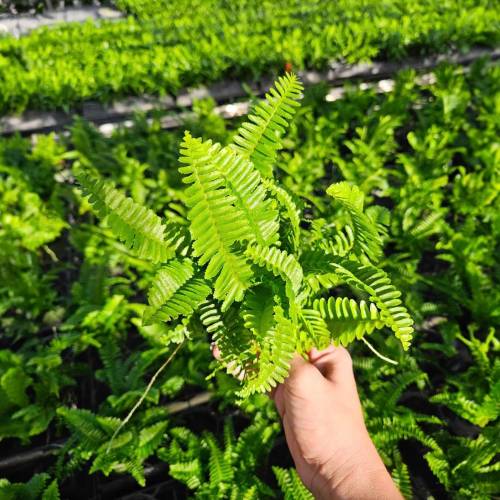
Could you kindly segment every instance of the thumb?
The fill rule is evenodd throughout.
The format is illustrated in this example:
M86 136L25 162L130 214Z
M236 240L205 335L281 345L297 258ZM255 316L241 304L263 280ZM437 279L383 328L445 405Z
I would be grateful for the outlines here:
M346 385L356 387L353 370L351 357L348 351L342 346L337 347L332 345L326 349L321 351L314 349L309 352L309 359L311 364L315 366L327 380L337 385Z
M309 383L316 380L320 378L321 374L318 370L318 367L309 361L311 360L305 360L302 356L295 354L290 363L290 368L288 376L285 380L284 384L295 384L299 382Z
M280 384L271 392L270 396L274 400L279 413L282 418L284 414L286 393L291 391L295 393L309 392L311 387L323 380L321 374L315 366L296 353L291 361L288 375L284 382Z

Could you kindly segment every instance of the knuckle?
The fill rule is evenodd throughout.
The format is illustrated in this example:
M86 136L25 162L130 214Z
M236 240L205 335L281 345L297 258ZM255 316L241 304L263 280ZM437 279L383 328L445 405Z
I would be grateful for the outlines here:
M336 362L344 364L347 366L352 367L352 358L348 350L341 346L340 345L335 352L336 356Z

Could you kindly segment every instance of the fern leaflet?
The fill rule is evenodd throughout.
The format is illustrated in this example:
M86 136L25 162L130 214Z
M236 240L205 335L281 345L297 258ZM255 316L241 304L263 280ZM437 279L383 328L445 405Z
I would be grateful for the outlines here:
M354 228L354 236L355 242L354 249L356 249L356 242L359 246L359 249L367 255L370 260L376 262L382 254L381 239L377 231L375 223L363 212L364 204L364 196L357 186L352 186L345 182L341 182L332 185L327 189L327 193L339 202L347 210L351 217Z
M273 471L276 477L282 493L285 500L313 500L313 496L303 484L295 469L284 469L273 465Z
M232 247L235 242L252 239L251 229L241 211L234 206L235 199L225 185L224 177L217 164L216 160L220 146L194 139L186 132L183 142L180 161L187 166L178 168L184 176L184 182L191 185L186 189L186 200L190 209L188 216L191 222L190 229L194 242L193 247L194 255L198 257L200 266L209 263L204 274L207 279L215 278L215 297L224 301L222 309L227 309L233 301L241 301L245 290L250 286L252 273L244 258L235 252Z
M292 234L292 244L294 251L299 248L300 240L300 213L290 194L283 188L279 186L274 182L268 179L265 179L264 184L271 193L275 195L280 205L283 209L290 223Z
M85 195L89 196L89 201L96 213L102 218L108 217L108 222L111 228L128 249L140 258L149 260L154 263L165 262L175 254L175 248L168 244L165 238L166 227L154 212L136 203L114 187L111 183L92 175L78 166L75 170L75 176L79 182Z
M279 224L277 211L271 199L266 197L266 190L263 185L261 176L250 161L228 148L222 148L216 161L226 180L227 186L234 197L234 204L243 214L251 228L252 233L259 244L268 245L277 241Z
M150 306L145 311L143 321L145 325L151 324L158 321L166 321L176 318L181 315L186 316L190 314L204 301L211 291L207 283L201 278L195 276L195 271L191 259L185 259L181 261L172 261L162 268L155 277L148 294L148 299Z
M353 299L345 297L331 297L327 300L323 298L315 300L313 304L314 310L318 311L324 319L333 339L345 346L352 342L353 340L362 338L366 333L370 333L375 329L379 329L383 327L385 323L381 320L380 313L375 304L362 301L358 302Z
M293 294L297 295L302 285L303 273L302 268L293 255L286 252L275 247L263 247L259 245L248 246L245 254L256 264L262 267L266 267L270 271L276 276L281 276L284 280L290 284Z
M375 304L380 311L380 316L385 325L391 328L397 337L401 342L404 349L408 349L412 338L413 326L413 321L399 298L401 294L391 283L390 280L385 272L370 265L364 265L354 261L344 260L340 260L333 263L339 274L352 286L368 294L370 298Z
M234 139L235 147L241 154L250 159L263 176L270 177L276 160L276 153L281 147L280 138L285 132L294 114L303 89L302 85L296 76L292 74L287 74L276 81L275 88L271 88L264 101L260 102L249 116L249 121L244 123L239 129Z
M259 346L258 357L254 362L254 366L247 373L245 385L239 393L240 397L244 398L256 392L268 392L279 383L283 382L288 374L290 363L296 349L297 333L297 329L290 319L285 317L283 309L279 306L274 306L275 327L270 330Z

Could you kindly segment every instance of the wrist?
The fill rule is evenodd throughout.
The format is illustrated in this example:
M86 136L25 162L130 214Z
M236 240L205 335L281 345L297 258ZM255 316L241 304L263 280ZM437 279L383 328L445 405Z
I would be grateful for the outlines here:
M330 487L324 498L346 499L369 500L373 499L396 500L402 500L402 496L394 484L390 475L384 465L378 464L360 466L358 470L353 471L339 479L330 483Z
M343 461L332 460L318 469L317 475L311 485L311 489L315 497L320 500L341 499L350 499L355 498L359 500L374 499L401 500L402 496L394 484L390 475L375 449L373 444L370 440L366 448L358 452L355 456Z

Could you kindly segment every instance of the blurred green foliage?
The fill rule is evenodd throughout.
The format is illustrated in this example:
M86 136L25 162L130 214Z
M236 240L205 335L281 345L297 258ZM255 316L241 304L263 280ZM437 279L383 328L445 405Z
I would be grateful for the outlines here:
M155 272L151 265L132 256L103 223L97 223L75 186L70 167L76 159L112 179L131 196L171 220L185 221L184 188L176 170L181 131L163 132L158 121L136 117L131 127L120 127L108 138L84 121L76 121L68 136L11 137L0 141L0 446L30 446L38 437L67 439L56 460L29 483L0 480L1 498L55 498L56 482L63 492L76 472L130 473L143 485L145 465L169 462L171 475L201 497L231 498L233 478L238 478L239 494L258 499L282 486L289 499L296 480L292 472L276 468L275 456L276 415L267 397L258 394L237 408L232 397L235 381L221 372L207 380L214 367L208 343L198 337L188 341L154 386L146 400L106 453L110 436L140 396L154 371L161 365L183 333L166 325L141 326L146 290ZM315 228L323 232L343 214L324 195L330 183L345 180L358 184L370 203L388 208L391 215L382 265L393 276L416 323L414 346L406 354L391 336L372 333L377 349L399 361L398 367L386 364L360 343L351 349L369 431L400 489L407 497L446 494L453 498L490 498L498 492L500 342L496 333L500 325L500 230L499 67L479 62L467 72L451 65L438 68L433 83L418 84L412 71L400 72L392 92L382 93L350 86L341 100L325 102L326 89L319 86L308 91L278 159L277 175L298 200L302 224L309 224L311 215L324 221ZM238 124L222 122L204 104L196 126L203 137L228 142ZM212 401L199 408L195 419L184 413L169 413L165 405L175 399L186 399L201 391L210 391ZM213 413L235 423L236 432L215 423Z
M428 0L417 2L394 0L319 0L304 2L300 0L237 1L217 0L187 0L142 2L118 0L118 6L132 14L123 20L76 23L38 29L19 39L7 36L0 37L0 114L19 112L27 108L78 110L82 102L91 99L106 102L123 96L149 94L157 95L176 94L182 88L214 82L222 78L257 79L270 72L281 73L287 62L296 71L307 68L327 69L332 61L352 63L378 59L402 60L407 57L446 53L452 50L465 51L474 46L494 47L499 43L499 6L489 0Z

